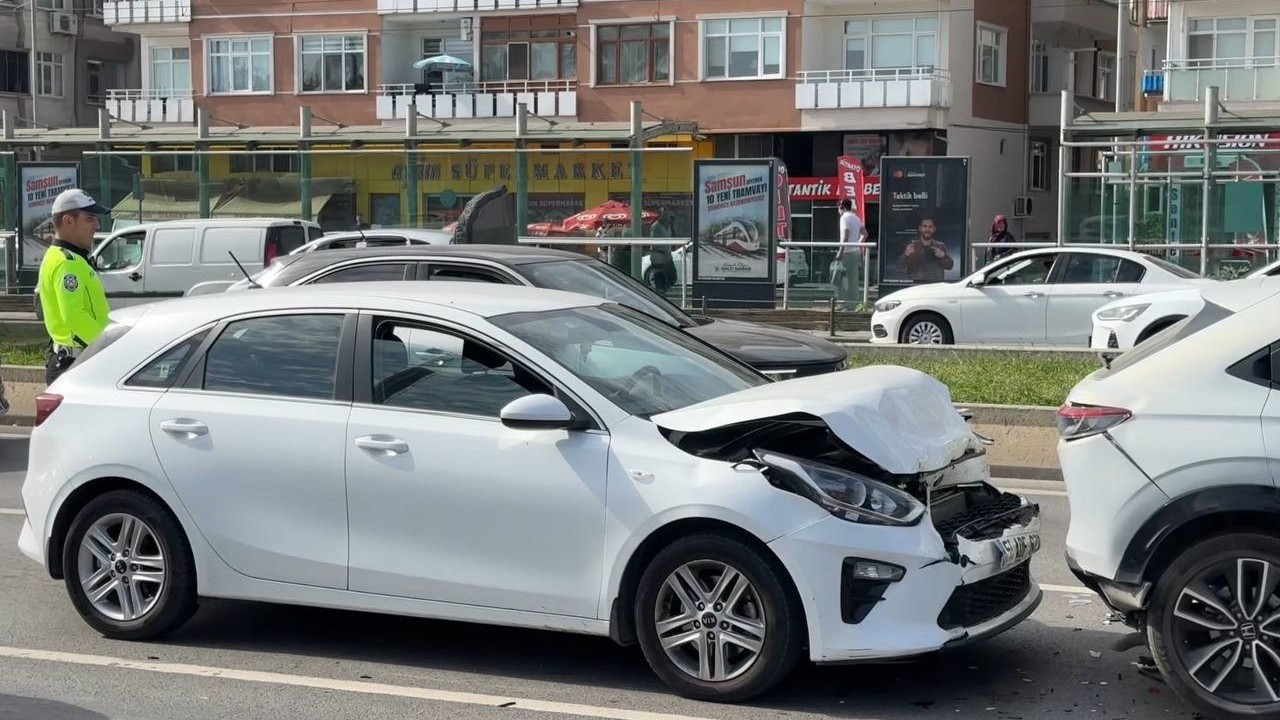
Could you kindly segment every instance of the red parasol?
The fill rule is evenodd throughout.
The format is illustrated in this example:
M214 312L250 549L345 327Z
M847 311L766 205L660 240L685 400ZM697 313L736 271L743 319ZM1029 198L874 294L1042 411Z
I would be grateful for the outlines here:
M560 227L565 231L570 233L583 230L593 231L602 226L611 225L630 225L632 221L632 213L630 208L627 204L611 200L597 207L583 211L564 220ZM658 220L658 213L644 209L642 213L642 222L646 225L651 225Z

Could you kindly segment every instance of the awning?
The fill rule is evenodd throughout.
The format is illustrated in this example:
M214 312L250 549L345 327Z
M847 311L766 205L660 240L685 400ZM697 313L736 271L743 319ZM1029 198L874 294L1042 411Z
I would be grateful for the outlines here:
M277 200L259 200L242 196L237 196L232 198L211 213L212 217L227 218L249 218L272 217L297 218L302 216L301 199ZM312 194L311 212L313 216L317 215L333 195L326 193Z
M112 208L112 217L113 221L152 222L196 218L200 217L199 200L187 200L155 195L144 195L140 212L138 199L131 193Z
M301 178L293 174L265 174L249 178L244 178L234 181L225 201L220 204L210 215L225 218L274 217L297 218L302 216L301 199ZM317 178L310 182L312 216L318 215L333 195L354 192L354 181L348 178Z

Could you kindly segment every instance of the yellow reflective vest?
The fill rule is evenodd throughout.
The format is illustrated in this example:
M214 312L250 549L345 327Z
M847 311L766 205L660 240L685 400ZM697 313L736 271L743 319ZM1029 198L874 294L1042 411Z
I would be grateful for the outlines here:
M93 342L107 325L109 308L106 296L97 273L84 255L64 246L54 245L47 250L40 266L38 288L46 330L56 346L82 348Z

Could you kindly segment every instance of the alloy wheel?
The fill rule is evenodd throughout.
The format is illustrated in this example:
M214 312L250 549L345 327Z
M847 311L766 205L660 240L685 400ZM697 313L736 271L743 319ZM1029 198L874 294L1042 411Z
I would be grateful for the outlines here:
M153 529L141 519L127 513L113 513L100 518L90 526L81 540L78 555L78 578L85 595L96 611L106 617L116 621L131 622L146 616L155 606L166 583L166 559Z
M943 344L945 336L941 327L934 322L926 320L921 320L912 325L908 332L907 340L909 344Z
M1183 587L1174 604L1171 634L1178 662L1200 689L1223 701L1254 706L1280 703L1280 577L1280 567L1267 560L1237 557L1219 562L1202 571Z
M728 681L740 676L756 663L763 648L766 635L766 623L759 594L744 574L726 563L704 560L684 564L669 575L658 595L655 613L657 636L669 659L685 673L704 681Z

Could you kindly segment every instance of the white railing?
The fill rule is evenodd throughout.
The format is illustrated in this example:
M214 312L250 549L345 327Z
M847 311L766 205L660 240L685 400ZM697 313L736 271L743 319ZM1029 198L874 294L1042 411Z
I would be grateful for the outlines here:
M106 25L149 24L168 23L189 23L191 19L191 0L107 0L103 5L103 20Z
M511 81L437 84L384 84L377 86L377 119L382 120L404 119L414 105L422 116L440 119L515 117L517 103L524 102L531 113L545 117L577 117L576 80L532 80L528 81Z
M194 121L195 109L193 97L191 91L182 91L147 89L109 89L107 93L105 104L111 116L127 121L141 123L190 123Z
M1247 58L1166 60L1164 64L1165 82L1165 99L1169 101L1203 101L1207 86L1219 87L1219 99L1223 101L1280 101L1280 56Z
M796 92L796 109L834 109L857 108L949 107L951 103L951 84L948 70L923 65L919 67L802 71L797 74Z
M506 12L524 10L566 9L576 9L579 4L578 0L378 0L378 13L437 13L470 12Z

